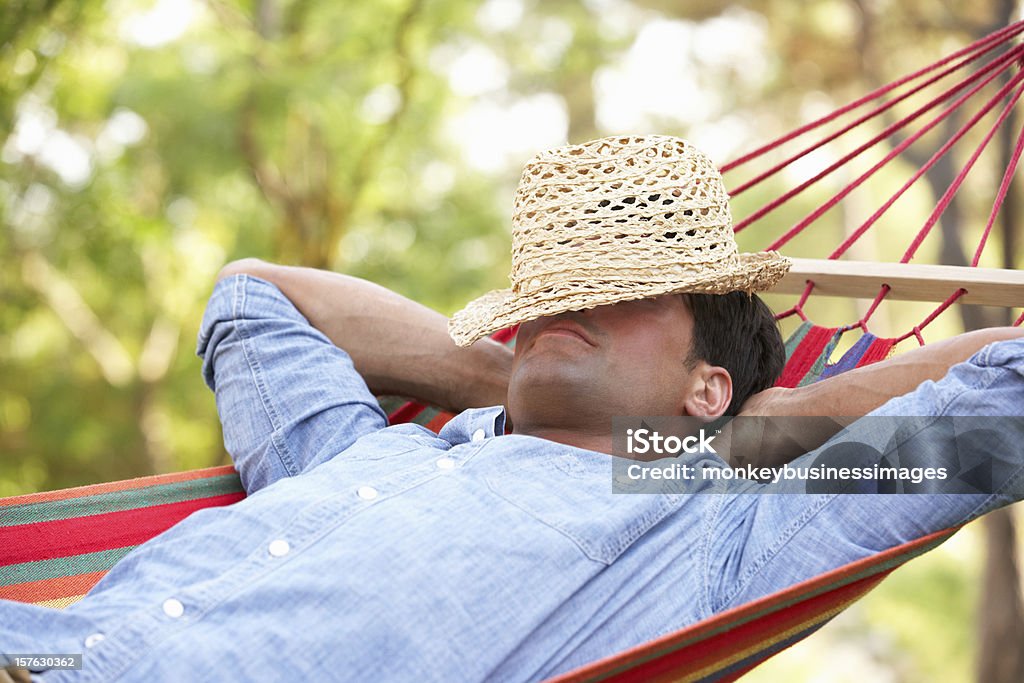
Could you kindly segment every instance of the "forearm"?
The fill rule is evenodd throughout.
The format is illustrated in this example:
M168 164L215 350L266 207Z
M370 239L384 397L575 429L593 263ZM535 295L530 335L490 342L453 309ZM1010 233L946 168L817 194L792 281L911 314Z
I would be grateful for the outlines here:
M482 340L466 348L458 348L447 334L447 319L441 314L376 284L350 276L315 269L275 265L254 259L246 259L228 264L217 279L245 273L266 280L278 287L312 325L350 355L357 370L374 393L404 395L457 411L467 408L504 403L512 352L492 340Z
M768 418L764 421L742 420L731 423L724 432L731 456L742 456L743 460L729 456L730 465L748 461L765 466L778 466L820 446L846 425L880 407L891 399L911 392L925 381L942 379L952 366L965 361L987 344L1008 339L1024 337L1024 330L1010 327L981 330L929 344L887 360L857 369L799 388L774 388L757 394L744 404L739 416Z
M1024 336L1024 328L1000 327L965 333L947 340L933 342L881 362L848 371L844 373L806 386L793 389L772 389L755 396L742 407L741 415L788 416L863 416L895 397L912 391L925 381L941 379L953 365L964 361L989 343Z

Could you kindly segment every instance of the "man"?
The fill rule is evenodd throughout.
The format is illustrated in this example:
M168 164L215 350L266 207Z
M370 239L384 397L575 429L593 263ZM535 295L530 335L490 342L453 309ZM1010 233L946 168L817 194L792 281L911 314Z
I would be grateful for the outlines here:
M452 318L450 343L444 317L371 283L336 274L246 260L225 267L205 314L198 345L206 381L215 391L226 443L250 496L234 506L201 511L128 555L85 599L63 612L0 601L0 648L4 652L84 652L85 672L52 672L52 680L164 680L198 676L241 680L292 677L309 680L538 680L585 664L844 563L932 531L965 522L1011 495L934 496L745 495L770 489L749 481L725 482L704 495L614 495L611 491L611 418L622 415L688 415L711 420L745 403L745 412L774 414L863 413L931 378L1001 337L937 383L930 382L882 409L893 415L983 414L1020 415L1024 385L1024 341L1015 329L969 335L801 390L762 391L778 371L779 339L760 304L744 293L769 287L787 266L779 255L738 255L720 179L708 159L682 140L657 137L608 139L542 154L528 166L517 194L512 290L489 294ZM437 434L415 425L389 426L372 392L407 394L461 412ZM481 338L495 328L521 322L515 353ZM737 349L755 357L741 378L718 362L743 362ZM728 466L713 454L700 453L688 462L719 470ZM732 339L714 338L718 325L736 325Z

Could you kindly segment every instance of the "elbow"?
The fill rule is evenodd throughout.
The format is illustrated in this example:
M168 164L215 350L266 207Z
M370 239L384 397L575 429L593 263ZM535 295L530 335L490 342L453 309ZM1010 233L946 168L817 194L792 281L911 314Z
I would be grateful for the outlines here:
M233 261L225 265L218 273L216 277L216 283L233 276L243 274L263 277L262 273L273 265L256 258L250 257Z

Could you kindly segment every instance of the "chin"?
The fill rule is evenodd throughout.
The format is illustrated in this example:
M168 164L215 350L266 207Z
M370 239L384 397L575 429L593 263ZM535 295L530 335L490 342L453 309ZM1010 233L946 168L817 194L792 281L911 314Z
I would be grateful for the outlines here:
M556 403L575 404L582 397L592 396L599 377L573 364L560 359L547 357L526 360L517 367L509 381L509 400L510 406L514 403L525 405L552 404Z

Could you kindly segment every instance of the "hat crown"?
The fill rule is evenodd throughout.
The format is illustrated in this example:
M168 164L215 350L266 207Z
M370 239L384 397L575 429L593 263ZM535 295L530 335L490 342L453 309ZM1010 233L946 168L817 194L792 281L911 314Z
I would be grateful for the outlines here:
M774 251L739 255L733 232L728 197L719 172L706 156L683 139L666 136L606 138L542 153L527 163L514 199L511 289L491 291L471 302L451 318L448 330L456 343L464 347L490 332L533 319L622 302L685 292L716 294L762 291L774 285L788 269L790 262Z
M652 282L675 280L689 273L706 272L710 266L733 264L738 257L727 195L720 173L709 158L684 139L660 136L605 138L538 154L526 165L514 198L511 279L514 293L521 294L571 286L574 281L583 287L596 276L604 279Z

